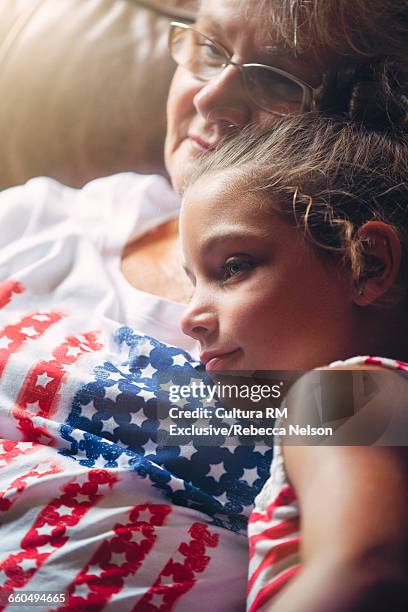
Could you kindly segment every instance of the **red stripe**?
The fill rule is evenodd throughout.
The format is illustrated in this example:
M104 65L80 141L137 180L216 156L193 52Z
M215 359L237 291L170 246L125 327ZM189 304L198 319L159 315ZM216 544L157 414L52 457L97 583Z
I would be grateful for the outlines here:
M55 464L49 464L49 469L44 471L46 463L42 463L39 471L40 464L35 465L30 471L14 479L4 490L0 491L0 511L6 512L11 508L18 498L18 497L30 483L30 481L35 481L49 475L60 473L64 470ZM12 499L9 498L13 495Z
M208 548L216 548L219 543L219 535L211 532L206 524L194 523L189 530L191 538L188 542L182 542L179 547L175 556L169 560L150 589L134 607L132 612L138 612L159 609L167 612L172 609L178 599L193 587L197 579L196 574L204 571L211 559L206 553Z
M21 443L21 442L14 440L6 440L0 439L0 469L7 466L18 459L23 455L33 453L38 449L38 445L34 444ZM6 511L12 506L12 501L4 499L6 491L0 493L0 511Z
M157 539L156 528L163 525L171 511L171 506L162 504L144 504L135 506L129 513L129 522L125 524L116 524L113 530L115 535L105 540L95 552L90 560L68 587L66 606L57 609L61 611L85 610L91 607L93 612L100 611L114 595L121 591L128 576L135 574L154 545ZM80 595L75 593L76 589L83 591ZM84 592L88 591L88 595L84 597Z
M250 578L248 585L248 593L249 593L260 574L264 569L277 563L299 551L300 537L296 537L286 542L283 542L275 545L265 556L262 562L257 567Z
M36 444L23 443L19 441L15 440L8 440L0 439L0 468L13 462L17 458L23 455L35 452L40 446Z
M295 565L285 571L260 590L248 611L249 612L255 612L260 609L278 593L290 580L294 578L296 574L300 571L301 567L300 565Z
M52 444L53 439L45 428L33 425L33 416L48 418L54 413L58 405L61 387L65 383L69 368L74 366L78 360L83 354L100 350L103 345L97 342L97 333L90 332L82 335L67 337L52 353L53 359L40 361L32 367L25 379L13 410L13 416L19 423L18 427L22 432L24 440ZM38 406L37 412L27 409L27 404L34 404ZM44 385L39 383L44 377Z
M24 286L19 282L15 280L10 279L0 284L0 309L1 309L8 305L12 299L13 294L19 294L24 292L25 290Z
M6 574L7 580L1 585L4 590L13 592L18 588L23 588L36 572L53 553L64 545L68 539L66 534L67 528L76 526L92 507L103 497L107 488L111 488L118 479L105 470L90 470L85 475L85 481L73 480L62 487L62 494L44 507L20 543L20 552L8 556L0 565L0 570ZM89 500L79 503L76 499L77 495L85 496ZM5 608L0 606L0 611Z
M266 512L260 513L255 511L251 513L249 520L250 524L258 521L265 522L269 522L271 519L274 511L278 508L283 506L287 506L291 504L295 501L297 501L297 496L295 491L291 485L285 485L279 493L275 499L272 503L267 506Z
M381 366L382 368L395 369L406 371L408 370L408 363L398 360L391 360L395 365L395 366L385 362L384 359L380 358L367 357L364 361L364 365L372 365Z
M267 529L261 533L253 536L249 537L250 551L249 556L251 559L255 551L255 547L257 543L263 540L273 540L280 539L287 536L291 535L299 530L299 519L298 517L291 520L277 524Z
M0 378L3 373L6 366L12 354L17 353L26 341L34 341L41 337L47 329L59 321L64 315L58 312L41 313L37 312L23 317L19 322L13 325L6 325L0 332L0 346L5 340L8 346L0 348ZM38 320L36 317L42 317Z

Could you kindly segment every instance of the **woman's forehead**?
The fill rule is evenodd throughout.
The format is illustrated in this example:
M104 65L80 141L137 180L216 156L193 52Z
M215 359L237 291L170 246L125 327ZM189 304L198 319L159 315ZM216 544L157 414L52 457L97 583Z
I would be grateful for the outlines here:
M197 20L197 28L224 45L238 62L257 62L278 67L287 71L315 87L320 86L323 73L335 67L342 61L342 57L329 47L320 44L300 28L297 32L297 9L300 5L299 0L202 0ZM307 13L311 8L304 9L300 20L304 24L307 15L309 25L312 16Z
M273 56L277 47L282 52L293 53L293 50L281 36L279 28L274 27L270 10L262 15L256 10L251 10L252 0L202 0L197 18L197 27L208 33L222 42L254 49L261 50L266 56L265 60L267 64L267 57L269 50Z
M198 12L198 21L206 21L211 22L216 28L217 24L221 31L225 26L238 29L245 29L249 26L254 26L258 29L267 22L267 27L261 28L266 35L273 25L273 16L280 3L266 2L262 3L263 9L261 10L258 4L252 0L201 0Z

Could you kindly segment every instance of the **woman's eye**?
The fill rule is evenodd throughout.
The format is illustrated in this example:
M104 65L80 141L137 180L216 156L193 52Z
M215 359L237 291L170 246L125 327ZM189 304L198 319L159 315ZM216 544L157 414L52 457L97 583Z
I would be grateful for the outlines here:
M226 261L222 267L223 275L223 280L225 281L231 278L241 275L250 270L254 267L254 262L249 260L235 259L231 259Z
M201 49L200 52L202 57L212 61L225 61L225 56L221 53L219 49L213 45L209 43L198 43L198 45Z

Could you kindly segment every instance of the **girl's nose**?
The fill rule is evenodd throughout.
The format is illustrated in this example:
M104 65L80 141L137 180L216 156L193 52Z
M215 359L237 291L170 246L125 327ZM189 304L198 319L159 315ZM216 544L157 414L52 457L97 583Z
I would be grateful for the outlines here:
M216 315L210 309L201 307L193 301L184 313L181 320L181 330L187 335L201 342L205 341L210 336L214 334L218 328L218 323Z
M204 84L194 98L194 105L198 113L205 118L215 122L222 122L241 129L251 121L251 104L247 97L242 84L239 68L229 64L221 73Z

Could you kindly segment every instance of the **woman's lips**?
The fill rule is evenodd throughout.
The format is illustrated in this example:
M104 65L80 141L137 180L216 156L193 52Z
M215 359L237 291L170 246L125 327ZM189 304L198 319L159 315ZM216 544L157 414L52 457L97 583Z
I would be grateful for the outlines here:
M189 135L189 139L199 148L203 151L209 151L213 150L217 146L217 142L211 142L207 141L200 137L195 135Z
M214 353L206 352L202 353L200 357L201 361L205 364L206 371L212 371L225 369L231 358L233 358L240 349L239 348L228 352L220 353L221 352Z

